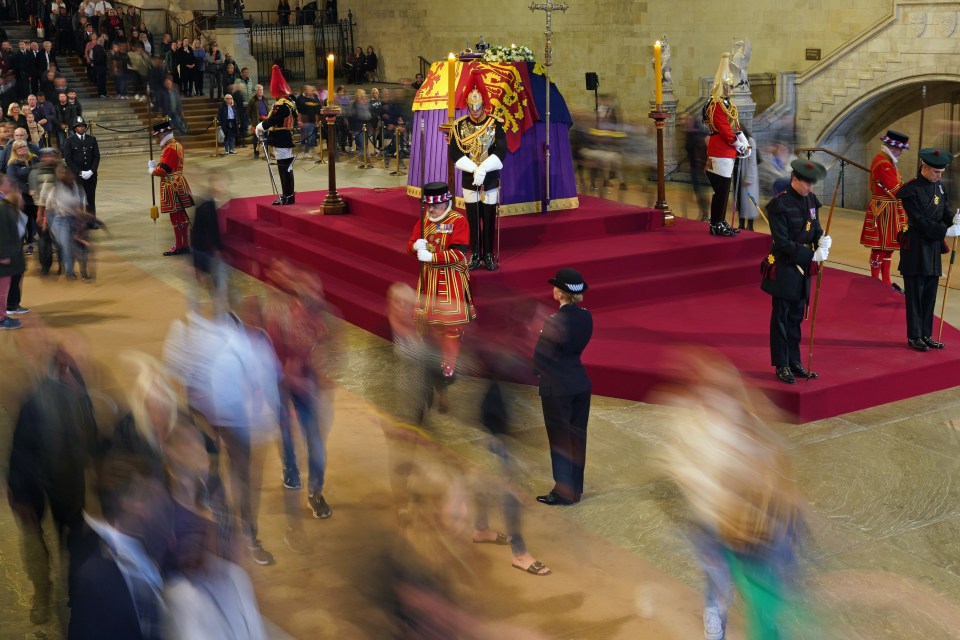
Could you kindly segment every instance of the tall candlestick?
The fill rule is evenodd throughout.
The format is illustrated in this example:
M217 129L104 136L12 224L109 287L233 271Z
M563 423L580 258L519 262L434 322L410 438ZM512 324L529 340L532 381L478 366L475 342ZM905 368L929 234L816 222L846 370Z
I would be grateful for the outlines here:
M654 49L654 62L655 84L655 103L658 109L662 106L662 70L661 51L662 47L659 40L655 42Z
M456 81L456 75L455 70L456 58L455 54L451 52L448 56L447 61L448 89L447 109L448 111L448 120L453 120L455 117L455 103Z
M334 59L335 59L333 54L329 54L327 57L327 66L328 106L334 106Z

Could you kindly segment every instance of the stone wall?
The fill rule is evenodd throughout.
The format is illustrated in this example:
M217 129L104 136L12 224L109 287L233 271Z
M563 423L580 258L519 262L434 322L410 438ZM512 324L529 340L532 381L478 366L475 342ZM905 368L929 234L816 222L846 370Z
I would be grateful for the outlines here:
M627 0L568 0L568 12L554 12L554 78L572 108L592 112L594 95L585 89L584 72L598 72L601 92L615 95L627 120L643 120L653 93L652 68L652 42L667 33L673 49L673 74L676 94L682 109L699 95L699 78L714 74L720 53L732 49L734 38L751 38L753 49L750 73L774 73L785 70L804 71L814 63L805 60L805 48L821 48L823 57L890 12L892 0L846 0L840 4L826 0L800 0L786 7L776 0L754 0L746 5L689 0L680 3ZM488 0L477 3L441 3L434 0L392 0L380 3L339 1L342 15L352 9L358 27L355 33L360 46L374 45L382 62L383 77L389 81L412 76L419 70L418 55L435 61L478 41L481 34L494 44L526 44L543 56L545 13L529 11L527 0ZM277 3L266 0L247 0L248 10L275 10Z

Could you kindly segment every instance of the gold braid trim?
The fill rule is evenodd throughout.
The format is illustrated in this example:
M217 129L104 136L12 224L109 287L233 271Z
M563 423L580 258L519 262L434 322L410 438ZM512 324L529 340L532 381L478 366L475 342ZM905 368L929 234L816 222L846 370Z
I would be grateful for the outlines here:
M466 156L475 161L483 154L484 150L481 143L480 138L490 127L496 125L496 118L489 117L483 126L478 126L474 132L465 136L461 136L460 125L464 120L469 119L469 116L464 116L457 121L453 129L454 137L457 144Z
M735 133L739 131L738 114L738 109L732 102L728 102L723 99L717 99L711 101L706 110L706 124L710 130L710 134L717 134L713 124L713 120L715 109L719 106L726 116L731 127Z

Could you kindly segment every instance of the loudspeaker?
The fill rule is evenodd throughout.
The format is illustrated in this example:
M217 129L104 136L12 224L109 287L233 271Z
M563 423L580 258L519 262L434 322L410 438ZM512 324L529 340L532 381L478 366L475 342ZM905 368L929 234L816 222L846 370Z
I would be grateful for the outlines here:
M589 91L597 90L599 86L599 80L597 72L586 72L585 77L586 85L586 89Z

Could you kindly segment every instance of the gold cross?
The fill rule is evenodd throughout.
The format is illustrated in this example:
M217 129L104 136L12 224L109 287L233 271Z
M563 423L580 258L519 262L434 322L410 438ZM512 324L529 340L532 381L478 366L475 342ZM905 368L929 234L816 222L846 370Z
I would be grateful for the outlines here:
M546 15L545 44L544 65L548 67L552 65L552 11L557 10L565 12L569 7L566 2L559 3L555 3L551 0L544 3L539 3L531 2L528 8L532 11L539 10L545 11Z

